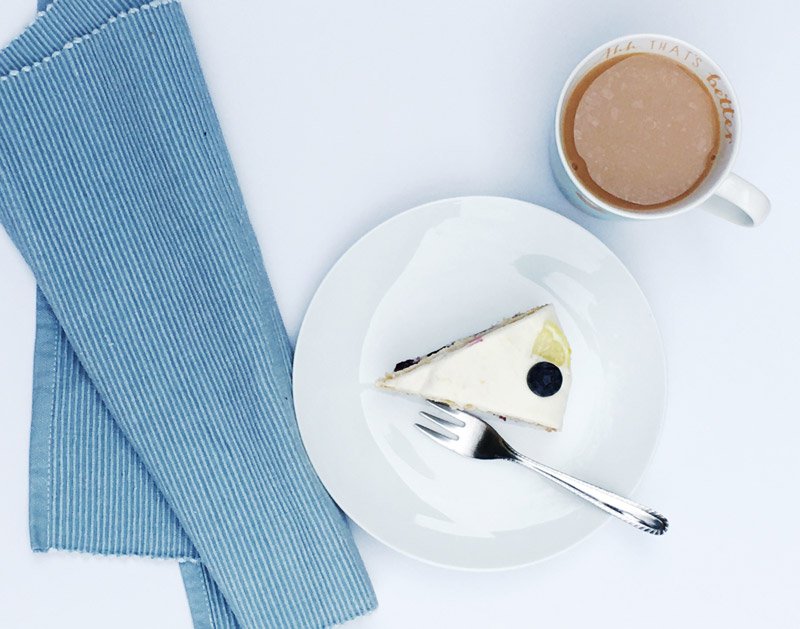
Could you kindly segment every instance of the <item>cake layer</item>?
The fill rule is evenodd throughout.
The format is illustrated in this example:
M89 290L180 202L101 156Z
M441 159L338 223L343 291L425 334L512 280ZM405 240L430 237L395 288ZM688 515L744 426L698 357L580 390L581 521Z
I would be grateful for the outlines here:
M378 381L379 387L445 403L455 408L488 412L503 417L540 425L549 430L561 430L571 381L570 350L551 304L516 315L484 331L457 341L422 358L398 363L401 368Z

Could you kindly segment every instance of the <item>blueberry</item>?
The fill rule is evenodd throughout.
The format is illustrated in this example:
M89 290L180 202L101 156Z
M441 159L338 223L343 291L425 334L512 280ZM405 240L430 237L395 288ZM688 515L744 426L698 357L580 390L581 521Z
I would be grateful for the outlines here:
M561 371L556 365L545 361L534 364L527 373L527 384L531 391L538 396L543 397L548 397L553 395L559 391L563 382L563 376Z

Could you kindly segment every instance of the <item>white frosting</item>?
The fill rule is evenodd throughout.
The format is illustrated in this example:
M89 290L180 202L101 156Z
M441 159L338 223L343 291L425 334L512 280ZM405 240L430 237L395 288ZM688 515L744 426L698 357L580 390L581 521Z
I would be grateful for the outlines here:
M554 308L550 304L475 337L466 344L457 343L406 369L390 375L378 382L378 386L446 403L465 410L473 409L540 425L551 430L561 430L571 379L571 371L568 365L560 366L564 381L559 391L550 397L541 397L533 393L527 385L527 375L530 367L546 359L534 354L532 350L536 338L547 321L558 323Z

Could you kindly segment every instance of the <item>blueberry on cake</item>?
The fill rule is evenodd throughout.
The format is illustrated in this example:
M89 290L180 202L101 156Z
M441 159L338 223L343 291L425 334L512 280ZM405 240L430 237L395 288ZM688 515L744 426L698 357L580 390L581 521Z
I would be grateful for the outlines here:
M418 396L460 409L487 412L501 417L539 425L550 431L561 430L571 380L571 351L552 305L545 305L511 317L486 330L456 341L423 357L403 361L397 364L394 370L376 383L381 388Z

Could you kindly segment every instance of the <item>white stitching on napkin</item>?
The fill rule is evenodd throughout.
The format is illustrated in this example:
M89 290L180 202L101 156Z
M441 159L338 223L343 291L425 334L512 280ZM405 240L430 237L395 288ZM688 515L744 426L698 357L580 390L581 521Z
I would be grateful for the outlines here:
M0 77L0 83L16 77L23 73L27 73L55 59L68 50L73 48L78 45L87 41L107 28L117 21L130 17L140 12L179 2L181 0L154 0L139 7L135 7L110 18L102 25L93 29L85 35L76 38L64 44L62 48L28 66L23 67L18 70L13 70L6 75ZM43 14L56 4L59 0L54 0L44 11L39 13L37 17Z
M205 570L202 575L202 579L205 596L206 609L211 626L211 629L216 629L216 625L215 618L212 612L210 602L211 598L211 594L208 583L207 575Z
M56 391L56 376L60 355L62 339L60 330L56 337L53 352L52 380L53 386L50 392L51 400L48 429L47 472L46 539L46 543L49 547L52 543L52 494L53 436L55 413Z

